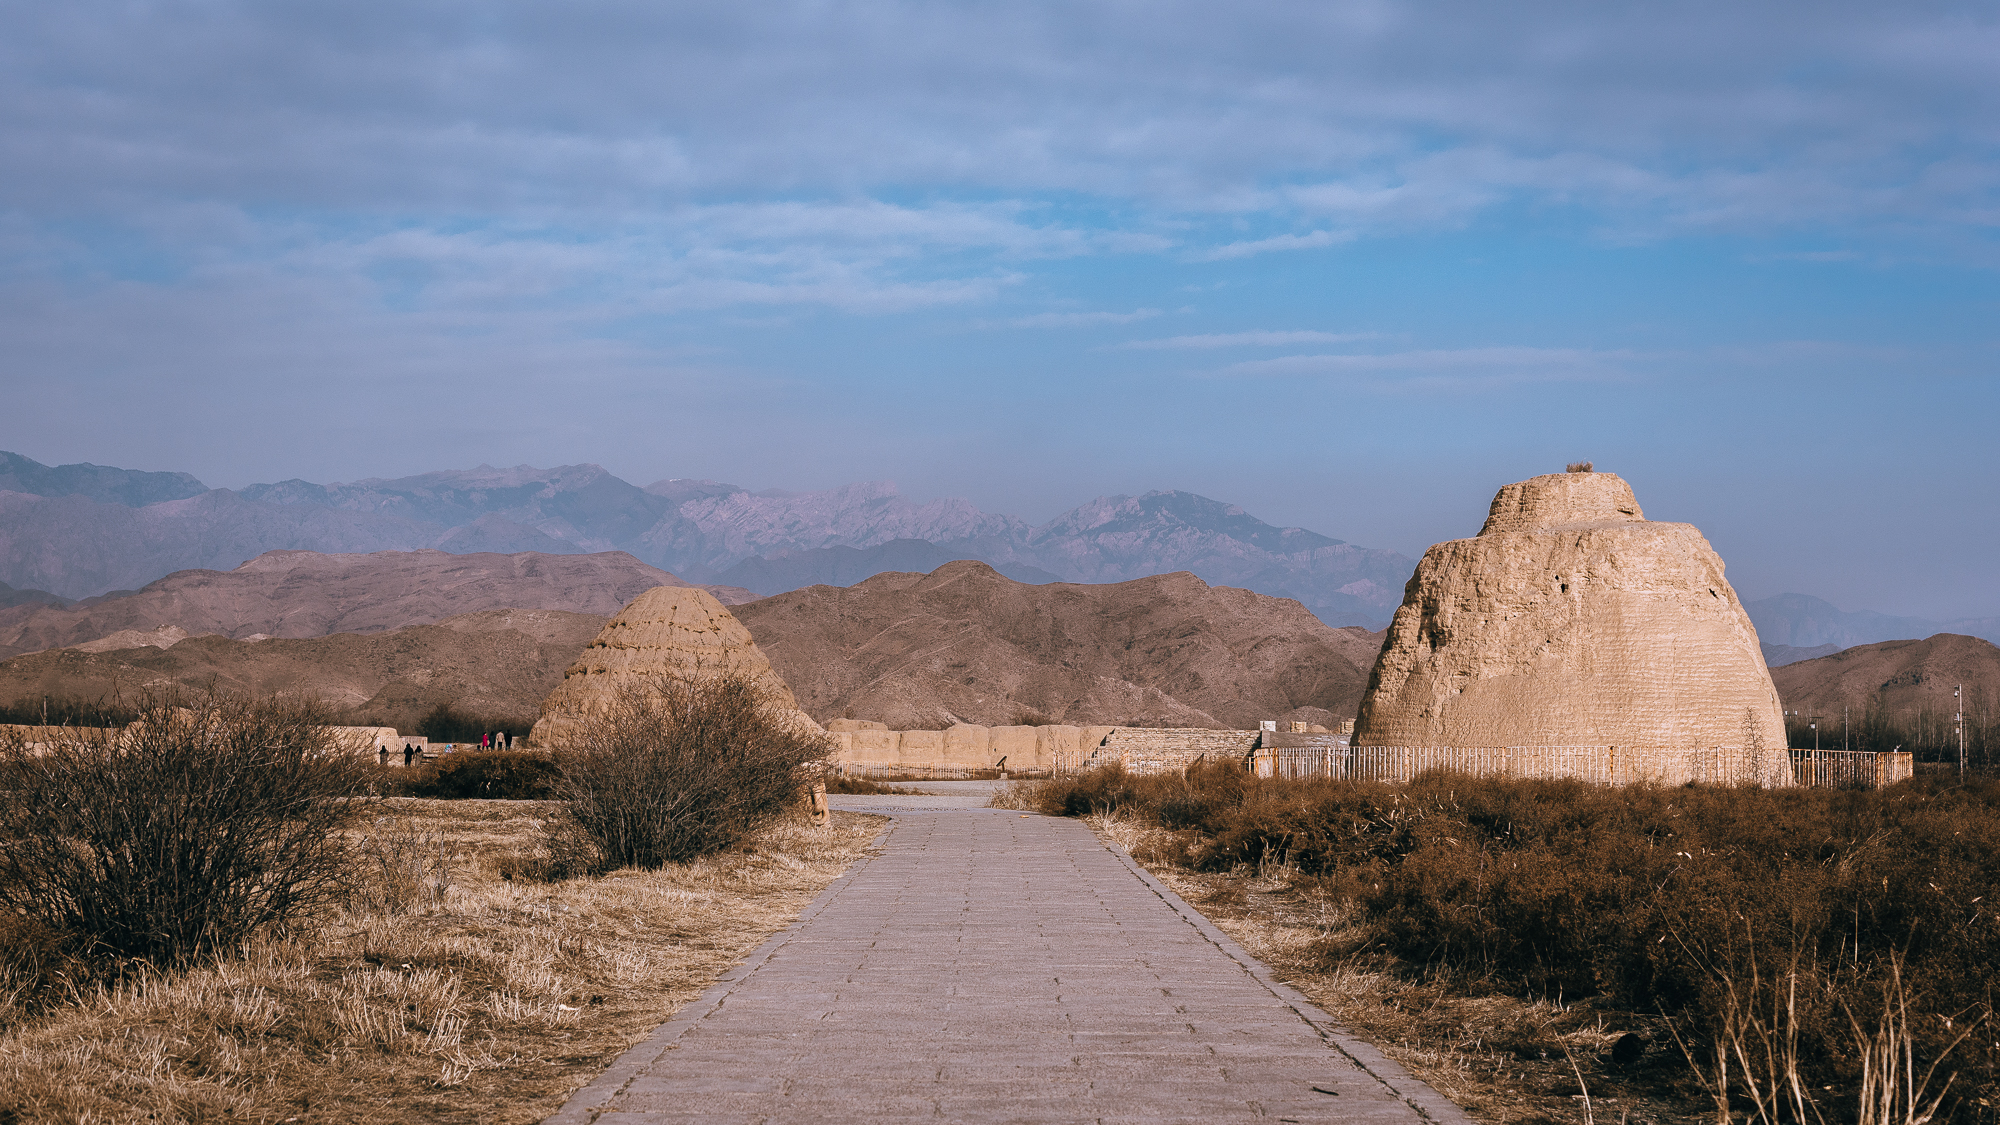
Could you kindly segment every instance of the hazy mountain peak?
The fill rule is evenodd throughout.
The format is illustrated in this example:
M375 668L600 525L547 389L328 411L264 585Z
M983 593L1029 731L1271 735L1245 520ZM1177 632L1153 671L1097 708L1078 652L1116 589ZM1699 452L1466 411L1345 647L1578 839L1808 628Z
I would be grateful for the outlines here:
M679 514L701 532L701 564L719 569L751 557L772 555L784 550L810 550L839 546L868 548L900 539L920 539L935 543L1023 533L1027 525L1015 518L984 513L963 499L946 498L917 505L901 495L892 481L858 482L834 489L775 496L740 492L691 500L680 505Z
M1059 516L1031 533L1031 539L1040 540L1079 535L1161 535L1184 530L1226 536L1277 555L1339 545L1343 542L1300 528L1280 528L1257 519L1238 506L1181 490L1156 490L1137 497L1123 496L1100 497Z
M647 493L665 498L676 504L684 503L690 500L713 498L746 491L742 486L705 479L693 478L670 478L654 482L643 489Z
M890 480L863 481L814 491L750 490L713 479L669 478L640 489L592 462L546 468L492 465L326 485L296 479L247 487L240 493L218 490L148 508L150 524L64 509L90 502L21 496L1 533L24 543L76 537L69 528L101 524L69 554L42 552L1 573L0 580L46 588L70 597L141 585L166 572L196 567L227 569L270 547L348 552L435 547L453 554L629 550L646 562L706 581L728 570L765 592L827 582L852 583L879 569L930 569L954 559L980 559L1023 581L1106 582L1185 570L1209 581L1298 599L1335 623L1382 620L1394 606L1412 562L1396 554L1351 547L1314 532L1265 524L1238 506L1176 489L1096 498L1039 528L952 496L915 503Z
M1833 643L1843 648L1889 640L1925 637L1939 631L1945 623L1917 618L1896 617L1870 611L1846 612L1824 599L1797 593L1783 593L1744 604L1762 642L1798 648L1811 648Z
M80 463L50 467L15 453L0 451L0 490L50 497L83 496L98 502L140 507L160 502L190 498L208 491L207 486L190 474L175 472L151 472Z

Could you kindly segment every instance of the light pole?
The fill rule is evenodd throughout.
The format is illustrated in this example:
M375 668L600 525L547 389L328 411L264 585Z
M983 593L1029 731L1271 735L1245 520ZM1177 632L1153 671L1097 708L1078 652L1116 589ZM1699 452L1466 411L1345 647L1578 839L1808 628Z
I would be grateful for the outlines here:
M1959 746L1959 772L1962 783L1966 770L1966 756L1964 730L1964 721L1962 697L1963 685L1956 685L1954 692L1954 698L1955 720L1957 727Z

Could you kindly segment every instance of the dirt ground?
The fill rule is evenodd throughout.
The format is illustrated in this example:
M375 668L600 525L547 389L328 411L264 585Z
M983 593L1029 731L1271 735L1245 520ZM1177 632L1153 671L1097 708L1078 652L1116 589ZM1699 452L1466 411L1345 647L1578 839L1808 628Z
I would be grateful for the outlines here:
M864 851L884 825L881 817L836 812L827 828L784 827L743 849L656 872L622 871L603 877L538 883L540 802L389 799L357 830L372 869L346 909L290 936L263 940L215 964L111 987L77 988L69 1005L30 1015L0 993L0 1122L534 1122L556 1110L568 1096L782 926Z

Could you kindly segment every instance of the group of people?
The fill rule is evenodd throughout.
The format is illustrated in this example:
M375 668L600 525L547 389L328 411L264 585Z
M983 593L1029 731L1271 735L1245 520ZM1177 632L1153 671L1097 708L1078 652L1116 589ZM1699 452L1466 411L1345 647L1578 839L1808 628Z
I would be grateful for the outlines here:
M507 749L510 737L504 732L483 734L478 745L480 750L497 749ZM405 767L411 766L420 755L418 748L412 743L405 743L403 750L403 763ZM388 745L378 744L378 762L385 767L390 763L391 754Z

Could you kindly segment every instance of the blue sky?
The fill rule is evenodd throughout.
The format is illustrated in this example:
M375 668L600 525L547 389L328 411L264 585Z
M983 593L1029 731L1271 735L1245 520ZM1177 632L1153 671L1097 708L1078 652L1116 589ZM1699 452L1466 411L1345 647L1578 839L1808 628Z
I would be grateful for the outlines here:
M1797 589L1852 608L1941 616L2000 613L2000 442L2000 17L1989 4L900 4L350 3L0 4L1 446L43 460L185 470L223 487L293 477L327 481L476 465L595 461L636 482L692 475L793 490L892 478L911 496L957 495L1037 522L1099 494L1182 487L1354 542L1406 551L1474 532L1497 485L1587 458L1632 480L1650 516L1701 525L1747 598Z

